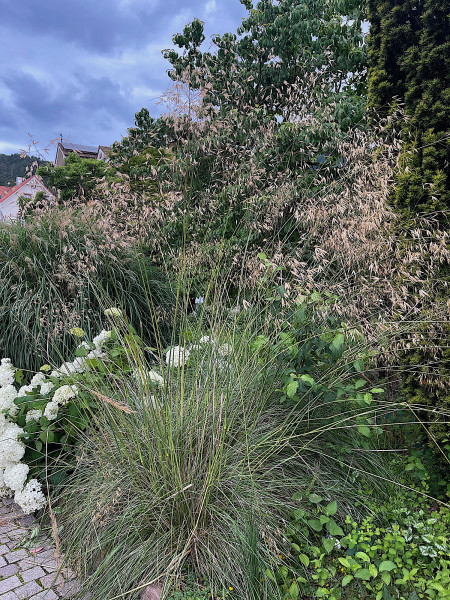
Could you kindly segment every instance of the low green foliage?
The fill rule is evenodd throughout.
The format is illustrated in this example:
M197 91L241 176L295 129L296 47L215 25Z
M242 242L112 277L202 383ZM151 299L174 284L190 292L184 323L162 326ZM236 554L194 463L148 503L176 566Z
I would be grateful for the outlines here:
M415 490L408 487L402 488L388 500L370 499L371 493L367 490L368 511L363 518L348 515L344 518L339 518L338 502L321 497L314 493L307 495L305 506L304 495L298 494L294 497L304 506L293 511L289 534L292 544L292 554L276 572L268 571L265 575L278 581L287 598L317 597L332 600L362 598L373 600L416 600L420 598L446 600L450 597L450 563L448 559L450 551L450 512L448 506L439 507L429 495L428 478L421 473L422 480ZM406 473L414 472L416 468L416 458L412 457L406 464ZM361 506L354 506L358 514L361 510ZM398 466L405 467L403 459Z

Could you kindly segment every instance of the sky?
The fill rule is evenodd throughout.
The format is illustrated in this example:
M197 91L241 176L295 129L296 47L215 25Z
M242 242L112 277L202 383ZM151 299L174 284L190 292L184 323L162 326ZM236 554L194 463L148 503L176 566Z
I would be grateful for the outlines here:
M109 145L127 134L127 128L133 126L135 113L145 106L155 118L165 109L157 101L171 83L166 72L170 65L162 56L162 49L175 48L171 38L196 17L205 22L205 49L209 47L211 35L236 30L247 12L238 0L0 0L0 153L11 154L26 148L33 139L41 150L61 134L71 142L94 146ZM55 159L54 145L47 155L49 160Z

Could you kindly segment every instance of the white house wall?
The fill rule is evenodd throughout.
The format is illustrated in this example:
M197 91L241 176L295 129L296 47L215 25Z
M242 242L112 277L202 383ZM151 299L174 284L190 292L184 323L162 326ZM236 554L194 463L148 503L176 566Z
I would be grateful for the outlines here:
M18 215L19 209L18 201L19 197L29 194L31 198L34 198L38 191L43 191L47 196L49 195L44 185L39 180L35 179L26 183L2 202L0 202L0 220L16 219Z

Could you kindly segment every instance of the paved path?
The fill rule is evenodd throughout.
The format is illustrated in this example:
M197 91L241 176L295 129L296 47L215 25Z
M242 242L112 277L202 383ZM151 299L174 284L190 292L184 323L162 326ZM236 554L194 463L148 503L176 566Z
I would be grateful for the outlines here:
M17 547L19 543L37 523L33 517L24 515L20 508L13 503L12 499L0 499L0 600L56 600L70 598L80 591L67 569L58 573L58 565L56 560L54 547L48 539L37 539L30 550L21 549Z

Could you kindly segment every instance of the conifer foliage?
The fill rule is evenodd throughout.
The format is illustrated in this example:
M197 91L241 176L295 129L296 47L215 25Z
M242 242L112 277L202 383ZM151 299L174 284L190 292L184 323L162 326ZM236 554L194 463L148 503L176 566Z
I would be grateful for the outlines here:
M405 255L407 246L414 247L415 255L424 257L431 265L435 248L448 246L448 220L450 204L450 63L450 5L440 0L369 0L368 9L370 24L369 49L369 106L382 114L391 111L397 103L404 104L406 117L403 127L403 144L395 186L391 193L391 199L400 216L398 230L403 246L399 245L399 255ZM405 359L408 364L403 373L404 390L409 400L418 404L433 406L437 414L450 405L450 397L447 386L450 358L447 339L450 329L448 318L448 261L440 261L436 281L426 281L417 299L415 309L421 323L414 338L408 341L408 350ZM409 283L401 274L397 283L411 290L413 277L418 282L423 277L415 262L411 260ZM431 427L432 435L441 442L448 441L447 425L434 423Z
M369 105L378 110L386 111L395 99L404 104L409 120L405 129L405 140L403 168L400 174L394 200L404 215L412 217L414 213L437 212L439 223L444 224L450 203L450 141L449 137L450 109L450 66L448 60L450 53L450 5L439 0L369 0L370 35L369 50Z

